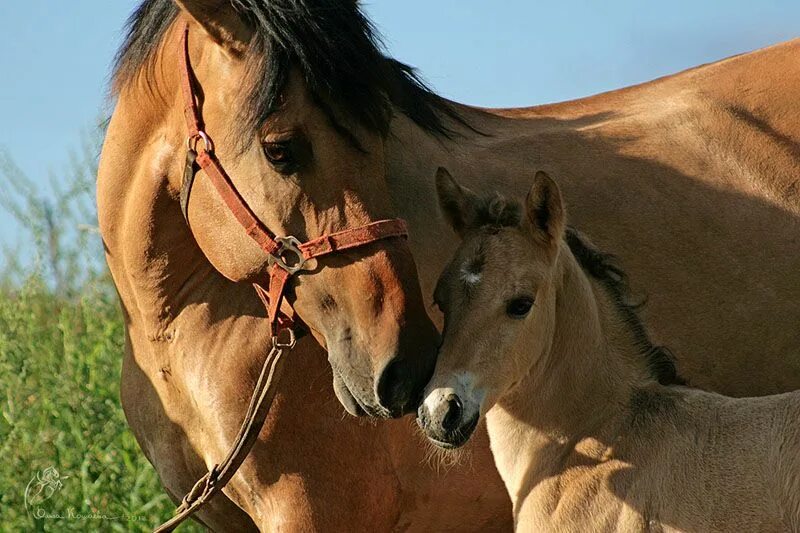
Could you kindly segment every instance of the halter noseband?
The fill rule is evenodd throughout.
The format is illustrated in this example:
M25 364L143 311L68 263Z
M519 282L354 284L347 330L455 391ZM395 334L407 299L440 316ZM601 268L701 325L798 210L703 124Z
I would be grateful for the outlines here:
M201 114L196 102L190 62L188 42L189 27L187 23L182 39L182 89L184 100L184 112L188 129L187 146L187 160L181 188L180 199L182 212L188 223L188 206L191 190L198 167L203 169L224 202L246 232L268 256L268 289L257 283L253 283L257 293L266 307L273 338L276 339L282 330L289 330L290 342L294 342L293 317L280 311L286 287L290 277L304 270L307 261L337 252L363 246L379 240L395 237L408 237L406 222L400 218L376 221L359 227L321 236L306 242L301 242L293 236L278 237L268 230L252 211L233 184L215 155L213 143L208 135L203 131Z

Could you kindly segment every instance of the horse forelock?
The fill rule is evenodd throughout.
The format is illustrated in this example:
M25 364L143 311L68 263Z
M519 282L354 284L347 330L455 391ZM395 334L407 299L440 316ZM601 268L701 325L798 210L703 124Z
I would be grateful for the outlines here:
M297 67L314 100L323 110L337 129L344 130L335 115L343 115L372 131L387 133L395 108L406 115L426 131L447 137L452 133L442 120L443 115L465 125L458 113L423 82L413 68L385 56L380 37L357 3L338 0L232 0L232 5L254 32L246 54L249 83L239 107L239 131L233 132L243 148L255 138L255 134L268 118L280 108L289 70ZM123 87L151 63L163 38L178 16L179 10L171 0L144 0L128 19L126 37L116 57L113 76L115 91Z

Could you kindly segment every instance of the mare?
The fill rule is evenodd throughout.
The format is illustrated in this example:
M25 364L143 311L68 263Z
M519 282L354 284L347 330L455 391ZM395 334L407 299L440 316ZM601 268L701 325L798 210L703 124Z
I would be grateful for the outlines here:
M440 279L434 295L445 316L445 332L435 371L419 411L420 424L434 442L445 448L462 446L471 435L480 417L485 417L494 458L513 503L516 528L521 531L772 531L800 531L800 391L754 398L733 398L684 386L667 351L653 344L630 301L624 271L573 229L566 230L566 212L558 186L544 173L537 174L524 206L495 197L481 199L442 172L438 179L442 205L463 240Z
M356 1L331 0L145 0L135 12L113 76L116 104L101 157L97 188L99 223L127 328L120 394L130 428L168 491L176 499L228 451L271 342L264 310L249 282L261 281L268 258L245 234L203 174L198 171L188 208L189 224L182 218L179 197L186 153L180 61L182 32L189 25L190 58L201 112L218 157L246 202L273 233L307 239L384 218L403 217L410 225L410 240L387 240L320 260L320 270L295 277L287 297L309 332L286 361L270 416L249 458L232 481L197 517L212 529L350 530L488 529L510 527L510 505L482 432L475 441L469 467L432 474L409 418L372 424L341 413L387 417L413 411L432 371L441 317L429 307L434 282L456 243L436 204L433 177L438 166L452 168L470 187L523 195L533 166L552 170L577 206L577 222L604 229L599 243L619 251L632 273L647 285L653 335L681 339L693 352L674 346L685 375L695 384L733 394L766 394L800 386L800 362L794 317L800 316L797 198L800 78L796 41L647 84L575 102L526 109L486 111L443 100L423 86L408 67L386 57Z

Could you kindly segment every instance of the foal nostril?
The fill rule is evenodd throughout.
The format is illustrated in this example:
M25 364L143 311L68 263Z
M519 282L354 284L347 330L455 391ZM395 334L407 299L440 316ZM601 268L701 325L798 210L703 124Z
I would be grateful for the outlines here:
M442 428L448 432L452 431L459 427L459 423L462 416L463 408L460 400L457 395L452 394L447 397L447 411L442 421Z

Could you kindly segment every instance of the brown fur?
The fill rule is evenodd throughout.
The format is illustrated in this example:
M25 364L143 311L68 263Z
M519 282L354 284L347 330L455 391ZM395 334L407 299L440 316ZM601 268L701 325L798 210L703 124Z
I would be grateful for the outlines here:
M576 102L521 110L484 110L455 106L483 136L452 122L453 140L434 137L398 111L387 136L352 126L365 152L358 151L332 127L295 75L286 91L286 104L258 134L272 140L299 129L312 137L316 164L298 179L279 176L267 165L257 143L240 156L231 135L247 72L236 53L246 35L226 11L220 21L202 16L215 42L193 22L191 59L204 96L203 114L223 164L253 209L272 231L307 237L385 216L401 216L411 223L410 254L401 246L379 246L329 260L324 272L300 279L291 299L322 345L329 342L324 333L350 326L353 350L329 345L329 355L309 337L292 353L267 425L250 458L228 488L199 514L214 529L348 530L505 528L510 507L484 440L476 442L469 466L433 476L408 420L369 425L343 416L331 382L342 388L343 378L367 403L374 395L374 381L398 344L412 361L437 345L415 275L427 296L456 242L436 206L433 176L438 165L451 168L472 188L523 196L531 179L528 169L543 166L557 173L574 205L578 225L595 228L600 246L615 250L649 294L649 319L655 339L671 338L684 375L694 384L738 395L777 392L800 386L795 317L800 316L797 200L794 185L799 169L794 145L800 137L798 42L789 43L645 85ZM183 167L185 131L178 82L177 37L183 14L146 64L147 75L130 75L120 90L104 147L98 179L98 210L109 262L128 327L121 396L132 431L173 497L180 497L207 468L225 454L240 421L269 341L262 307L248 283L266 260L231 218L202 174L198 176L189 210L193 232L181 218L177 195ZM338 361L333 372L327 356Z
M524 221L487 232L485 223L467 229L464 240L436 290L448 325L424 407L434 413L441 399L455 393L463 406L462 421L473 419L471 409L486 417L494 458L513 502L516 527L521 531L799 531L800 523L800 392L757 398L737 399L675 385L661 386L629 316L602 281L588 276L571 251L589 246L563 240L564 214L557 185L548 178L537 174ZM477 248L486 251L484 268L468 300L463 300L451 273L472 259ZM535 305L523 320L506 315L506 302L520 294L535 294ZM452 440L429 420L425 430L439 442Z

